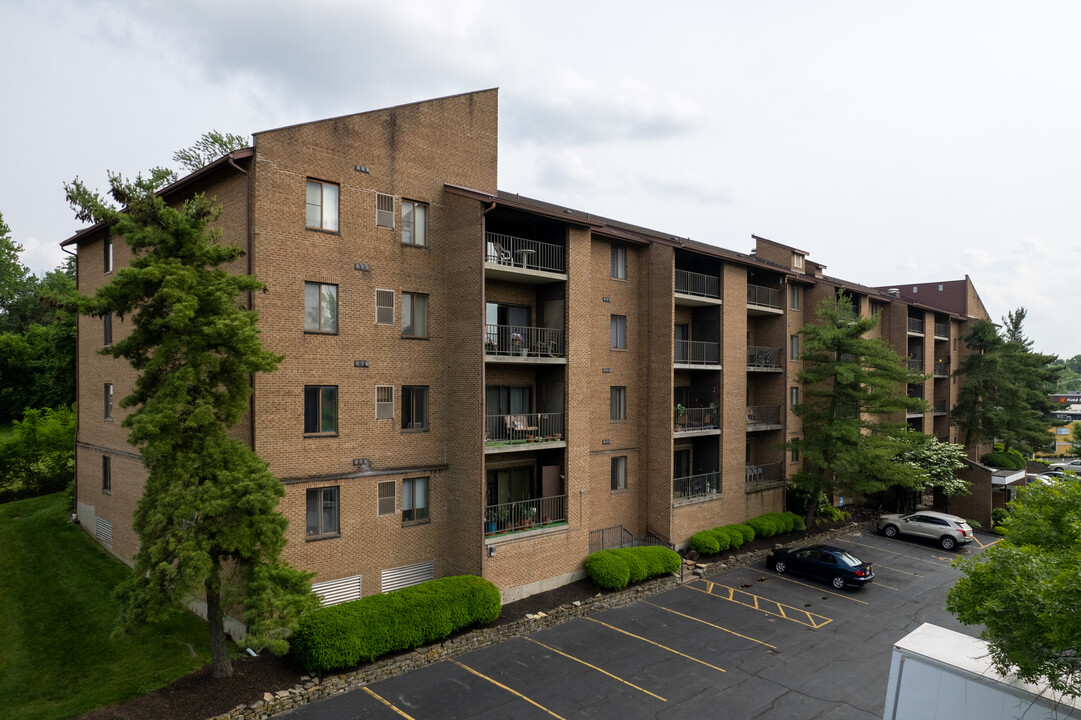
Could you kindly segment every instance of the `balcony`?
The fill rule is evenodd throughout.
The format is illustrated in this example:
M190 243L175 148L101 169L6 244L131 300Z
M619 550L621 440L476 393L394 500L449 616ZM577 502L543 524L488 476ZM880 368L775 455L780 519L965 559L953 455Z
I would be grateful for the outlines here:
M566 279L565 247L559 245L486 231L486 276L509 279L519 282L540 283Z
M674 340L674 363L678 366L689 366L690 369L705 367L720 368L720 354L718 342L713 342L682 340Z
M752 315L774 314L778 315L783 313L782 298L781 292L777 289L748 284L747 288L748 300L748 312Z
M948 378L950 374L949 364L942 362L935 362L933 369L933 375L935 379Z
M567 525L567 495L560 495L486 506L483 524L485 538L489 538L522 533Z
M908 334L922 336L924 333L924 320L919 318L913 318L911 317L907 319L907 328Z
M782 350L778 348L773 348L758 346L748 346L747 351L747 359L748 371L757 372L780 372L782 368L780 363Z
M907 366L910 371L924 372L924 364L922 358L909 358L907 361Z
M721 499L720 472L714 471L705 473L676 478L673 479L673 497L675 502Z
M564 413L520 413L510 414L489 415L485 417L485 453L494 453L524 451L566 446L563 436L564 428Z
M781 429L783 427L781 417L781 405L767 405L765 406L748 406L747 411L747 432Z
M943 415L947 414L947 399L936 399L933 403L933 411L935 415Z
M947 340L949 339L947 323L934 322L934 338L939 339Z
M520 361L562 364L566 363L566 353L564 341L564 333L563 329L487 324L484 337L486 361L503 362L513 362Z
M686 408L676 405L675 412L674 435L700 435L719 434L719 414L716 406L691 408Z
M784 470L784 463L779 462L760 465L749 465L745 467L746 477L746 492L750 493L784 485L785 481Z
M675 301L677 305L693 306L712 305L720 305L720 277L676 269L675 274Z

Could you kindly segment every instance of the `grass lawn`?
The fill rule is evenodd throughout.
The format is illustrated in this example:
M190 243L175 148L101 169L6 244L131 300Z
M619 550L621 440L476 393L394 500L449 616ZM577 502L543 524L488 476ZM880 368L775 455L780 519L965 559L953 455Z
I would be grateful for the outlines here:
M186 613L169 622L143 628L136 633L113 638L111 634L118 609L112 590L131 570L103 550L79 527L68 523L63 492L37 498L0 504L0 626L4 630L0 648L0 707L5 720L67 717L151 691L210 662L206 624L196 616Z

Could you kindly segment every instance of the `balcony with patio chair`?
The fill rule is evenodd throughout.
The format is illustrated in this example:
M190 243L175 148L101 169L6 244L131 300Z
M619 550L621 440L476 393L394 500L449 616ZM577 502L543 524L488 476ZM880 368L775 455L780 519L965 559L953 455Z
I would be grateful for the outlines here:
M526 534L539 534L543 531L557 530L566 528L568 523L567 504L566 494L489 505L485 506L483 525L484 535L487 541L512 535L516 537Z
M559 244L494 232L485 232L485 277L535 284L566 280L566 254L565 247Z
M564 413L510 413L485 416L485 454L536 450L566 446L564 435Z
M758 406L747 406L747 419L746 428L747 432L752 432L774 430L783 428L781 405L758 405Z
M673 478L673 500L676 505L719 499L721 498L721 478L718 470Z
M487 324L484 335L485 357L486 362L519 362L549 364L567 364L564 339L563 329L512 325Z
M771 463L745 466L746 480L746 485L745 489L747 493L757 492L777 487L781 487L785 485L784 462Z

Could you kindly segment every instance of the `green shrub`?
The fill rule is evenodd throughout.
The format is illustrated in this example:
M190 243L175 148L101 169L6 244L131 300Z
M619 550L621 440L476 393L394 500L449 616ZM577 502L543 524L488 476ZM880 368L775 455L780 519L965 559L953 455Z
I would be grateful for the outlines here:
M588 556L585 562L585 569L589 577L598 585L603 588L613 590L623 588L629 583L630 570L627 564L612 550L602 550Z
M729 543L729 548L734 549L740 548L744 542L742 533L730 526L725 526L714 530L715 533L724 533L728 539Z
M790 511L783 514L792 518L792 527L791 531L802 531L806 529L806 525L802 516Z
M778 528L778 534L792 532L795 528L796 524L794 518L790 514L777 512L778 513L770 513L766 515L776 522Z
M1020 470L1026 468L1026 462L1023 458L1011 452L992 452L981 457L981 462L986 465L998 468Z
M324 674L332 670L350 667L392 652L411 649L442 639L457 631L473 625L489 623L498 618L501 610L500 593L493 583L478 577L468 575L438 579L392 592L318 609L303 616L289 641L294 658L311 674Z
M842 521L848 519L849 513L841 508L835 507L829 504L825 504L819 506L819 515L825 519L833 522Z
M723 552L727 550L731 547L731 541L727 533L720 528L714 528L711 532L718 543L719 552Z
M667 547L657 546L634 548L644 560L649 570L649 577L656 577L679 572L682 560L678 554Z
M750 542L754 540L756 536L754 529L748 525L744 524L736 524L728 526L742 534L744 543Z
M972 519L966 519L967 524L974 530L972 531L978 531L982 529L982 525L979 521Z
M756 537L764 538L768 538L778 534L779 530L777 521L765 515L751 518L746 523L754 530Z
M688 548L703 556L715 554L720 552L719 541L716 535L711 530L705 530L692 535L688 541Z
M993 527L992 531L995 535L1002 536L1006 535L1006 529L1002 526L997 526L997 525Z
M650 577L648 565L641 553L622 553L615 551L620 560L626 563L629 571L627 584L632 584L641 581Z
M996 508L991 511L992 526L1001 526L1005 525L1009 518L1009 511L1005 508Z

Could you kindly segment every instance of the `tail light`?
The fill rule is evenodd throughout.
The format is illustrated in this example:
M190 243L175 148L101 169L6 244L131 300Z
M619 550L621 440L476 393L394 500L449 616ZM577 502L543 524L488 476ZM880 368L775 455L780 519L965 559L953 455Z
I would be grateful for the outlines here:
M858 577L863 577L866 575L865 574L864 570L857 569L854 574Z

